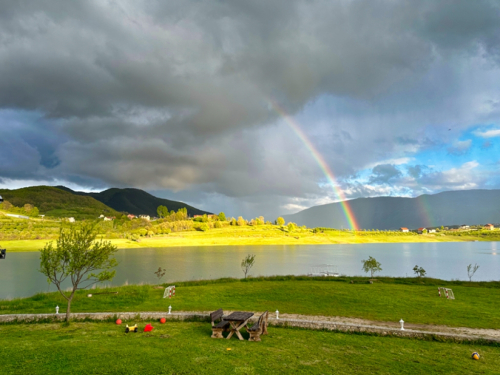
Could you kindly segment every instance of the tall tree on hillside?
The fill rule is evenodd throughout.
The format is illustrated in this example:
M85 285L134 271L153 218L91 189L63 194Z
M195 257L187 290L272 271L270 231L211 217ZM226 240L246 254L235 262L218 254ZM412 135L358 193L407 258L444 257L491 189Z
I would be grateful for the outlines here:
M285 222L284 218L280 217L278 217L276 221L276 224L280 226L284 225L285 223Z
M161 205L157 208L157 213L159 218L164 218L169 215L168 207Z
M111 280L117 272L113 268L118 264L114 256L117 250L116 246L102 240L96 241L97 233L96 224L84 224L80 227L72 226L68 228L61 228L59 238L56 242L55 248L50 241L40 252L40 272L47 277L49 282L54 284L60 293L67 301L66 321L69 323L71 303L77 290L85 289L97 283ZM63 283L67 280L71 282L70 291L63 291Z
M224 212L220 212L218 215L220 221L226 221L226 217Z

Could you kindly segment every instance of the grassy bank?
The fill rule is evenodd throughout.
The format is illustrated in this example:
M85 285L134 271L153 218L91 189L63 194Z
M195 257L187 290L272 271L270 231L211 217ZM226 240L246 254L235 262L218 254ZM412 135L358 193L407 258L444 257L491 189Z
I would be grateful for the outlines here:
M209 323L188 323L170 322L163 325L153 322L154 330L150 333L136 333L124 334L124 328L110 323L74 323L68 327L57 324L0 326L0 346L2 350L2 362L0 373L17 374L82 373L117 374L276 374L291 373L323 374L327 373L344 374L424 374L436 373L473 374L496 373L500 367L500 348L400 339L270 327L270 334L257 343L237 340L218 340L210 338L211 331ZM475 350L481 354L481 361L471 361L470 356Z
M398 322L401 318L409 323L500 329L500 319L497 303L500 299L500 282L469 283L465 282L450 282L428 279L423 280L382 278L369 285L367 278L356 278L336 279L297 277L272 277L243 280L227 279L208 281L176 283L177 289L174 299L163 299L163 290L150 285L111 288L107 291L118 291L118 295L96 295L89 299L86 295L97 291L79 291L75 297L72 306L72 312L166 311L171 304L174 311L211 311L221 308L228 310L273 311L278 310L282 313L295 314L354 317L373 320ZM60 313L65 311L65 302L58 292L48 294L39 294L29 298L0 301L0 314L53 313L56 305L61 307ZM457 300L449 300L437 297L437 285L452 287Z
M339 244L388 243L429 242L470 241L495 241L500 240L500 231L498 237L493 236L485 237L467 235L461 236L437 234L418 235L398 234L392 231L390 234L365 232L359 233L347 231L335 231L315 232L311 230L298 230L291 233L277 226L264 225L262 226L250 226L238 227L230 226L222 228L215 228L205 232L195 231L174 232L167 235L150 237L141 237L138 242L127 239L111 239L110 241L119 248L166 247L199 246L215 246L274 245ZM1 240L0 245L10 251L36 251L43 247L48 240Z

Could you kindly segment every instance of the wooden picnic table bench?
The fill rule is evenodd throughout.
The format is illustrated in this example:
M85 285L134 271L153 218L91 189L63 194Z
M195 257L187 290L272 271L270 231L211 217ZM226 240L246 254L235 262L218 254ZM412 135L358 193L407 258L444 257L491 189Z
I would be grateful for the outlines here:
M254 314L250 312L234 312L223 319L229 322L231 326L230 332L226 339L230 339L235 332L239 340L244 340L239 330L245 326L246 326L248 321Z
M220 309L210 313L212 328L212 338L223 338L223 337L222 333L229 328L230 324L229 321L224 320L223 317L223 311L224 310ZM215 323L215 321L220 319L219 323Z
M249 328L247 326L247 331L249 332L250 336L249 341L261 341L260 336L263 335L268 334L267 328L268 316L268 311L266 311L260 316L258 320L253 326Z

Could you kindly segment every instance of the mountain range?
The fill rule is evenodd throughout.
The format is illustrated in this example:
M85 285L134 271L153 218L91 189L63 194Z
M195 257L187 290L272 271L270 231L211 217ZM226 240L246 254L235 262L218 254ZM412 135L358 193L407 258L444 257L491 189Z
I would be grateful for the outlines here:
M190 216L209 213L181 202L158 198L142 190L129 188L125 189L113 188L97 193L78 192L63 186L35 186L18 189L0 189L0 197L18 207L22 207L26 204L31 204L38 207L40 214L57 217L73 217L77 219L85 219L96 218L102 214L106 216L115 216L122 212L131 213L136 215L145 214L152 216L157 216L157 207L161 205L165 206L170 210L176 211L180 208L186 208Z
M169 211L176 211L181 208L187 208L188 215L192 216L197 215L210 214L209 212L201 210L181 202L156 197L142 190L133 188L111 188L98 193L90 192L91 193L75 191L63 186L56 186L56 188L69 192L76 195L91 197L97 200L117 211L130 213L135 215L144 214L155 216L157 215L157 208L161 205L166 206Z
M312 207L291 215L284 215L284 220L309 227L351 228L352 217L360 229L396 230L403 226L412 229L423 227L451 226L464 224L473 225L500 222L500 190L463 190L443 192L432 195L422 195L415 198L395 197L385 197L359 198L343 202L339 202ZM346 211L353 214L346 214Z

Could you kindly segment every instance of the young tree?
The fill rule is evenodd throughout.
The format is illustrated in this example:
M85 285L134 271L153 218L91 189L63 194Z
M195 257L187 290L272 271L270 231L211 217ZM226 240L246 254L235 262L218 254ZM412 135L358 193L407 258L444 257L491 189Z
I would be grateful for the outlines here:
M276 221L276 224L280 226L283 226L285 224L285 220L281 217L278 217Z
M470 264L467 266L468 278L469 276L469 281L472 281L472 278L479 267L479 265L475 264L473 267L472 264Z
M168 208L166 206L160 205L157 209L157 213L159 218L164 218L168 216L169 214Z
M239 216L237 220L237 225L240 226L244 226L246 223L242 216Z
M255 259L256 255L251 255L249 254L242 260L241 265L242 271L244 272L245 278L246 279L248 271L252 268L255 262Z
M219 220L222 221L226 221L226 217L224 212L220 212L218 215Z
M154 273L158 278L158 279L160 283L160 279L165 275L166 271L166 269L162 269L160 266L157 271L154 272Z
M114 277L116 270L110 270L118 264L114 256L117 250L116 246L102 240L96 242L97 232L96 225L87 223L78 228L74 226L67 228L61 228L55 248L50 241L40 252L40 271L48 278L48 282L53 283L67 302L66 321L69 323L71 302L77 290L88 288L93 284L110 280ZM67 280L71 281L71 287L69 291L63 291L63 282Z
M363 266L362 265L362 270L367 273L369 272L371 273L371 277L373 277L374 273L377 272L382 271L381 264L382 263L377 262L375 258L374 258L370 256L368 260L362 260Z
M422 268L424 267L419 267L417 264L413 269L414 273L420 278L420 277L424 277L426 273L425 269Z

